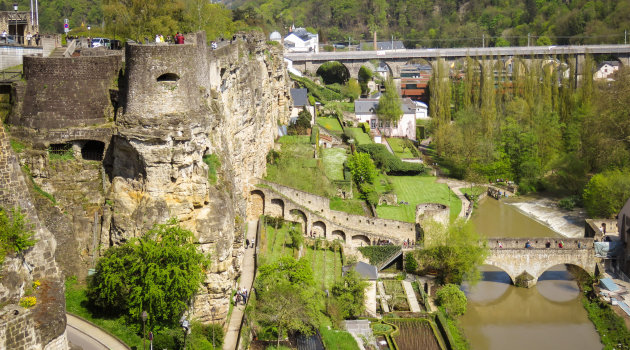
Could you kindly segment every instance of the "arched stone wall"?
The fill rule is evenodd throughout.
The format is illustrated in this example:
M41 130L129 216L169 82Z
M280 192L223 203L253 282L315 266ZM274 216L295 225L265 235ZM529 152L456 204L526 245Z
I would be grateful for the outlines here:
M315 237L326 238L326 224L322 221L317 221L313 223L312 228L312 232Z
M268 215L276 217L284 218L284 210L285 206L283 200L278 198L273 198L275 199L271 199L269 206L265 214Z
M345 244L346 240L346 233L340 230L333 230L331 235L331 239L334 240L338 239L343 241Z
M353 235L352 238L351 242L352 246L358 247L365 246L369 246L370 244L370 239L365 235Z
M265 196L263 192L259 190L254 190L250 192L250 194L247 209L247 217L248 221L257 220L260 216L264 214L265 206Z
M289 219L292 221L300 223L302 226L302 230L304 234L307 234L307 229L308 221L307 217L304 212L298 209L291 209L290 212Z

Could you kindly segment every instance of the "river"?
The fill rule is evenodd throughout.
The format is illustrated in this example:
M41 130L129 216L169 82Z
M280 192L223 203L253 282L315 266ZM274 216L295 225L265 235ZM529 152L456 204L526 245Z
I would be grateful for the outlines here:
M509 276L502 271L490 266L482 266L483 280L471 288L466 283L463 287L469 299L467 313L461 318L461 324L473 350L578 349L602 349L597 333L581 303L577 284L564 266L560 265L550 269L540 277L536 286L529 289L517 288L510 284ZM487 237L560 237L559 230L565 236L579 236L580 228L573 214L565 215L550 206L542 198L521 198L498 201L488 197L481 201L471 220L481 234ZM537 216L537 221L528 215Z

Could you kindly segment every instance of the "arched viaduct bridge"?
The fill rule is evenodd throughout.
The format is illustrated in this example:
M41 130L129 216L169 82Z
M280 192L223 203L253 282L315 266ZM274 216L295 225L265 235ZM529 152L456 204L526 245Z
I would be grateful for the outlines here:
M574 59L578 70L575 74L581 74L580 68L586 54L598 55L602 54L614 56L624 65L630 65L630 45L585 45L583 46L549 46L515 47L468 48L432 49L414 49L379 51L357 51L306 53L285 53L284 58L292 62L294 68L303 72L316 72L319 67L326 62L337 61L345 65L352 77L357 77L360 67L373 60L381 61L389 67L394 78L400 78L401 68L409 62L415 59L424 59L433 65L439 58L448 61L456 61L467 57L476 58L483 57L508 64L510 58L520 57L525 61L539 59L547 59L551 57Z
M416 225L412 223L355 215L329 209L329 198L319 196L259 179L259 184L250 191L248 205L248 219L254 219L263 214L301 223L305 234L310 236L311 232L318 237L330 240L341 239L347 246L363 246L376 244L377 240L389 240L395 244L401 244L405 240L415 241L417 237Z
M508 274L513 282L521 275L525 273L533 277L533 285L543 273L553 266L564 264L577 266L592 275L596 272L596 259L594 251L594 238L561 238L555 237L553 238L490 238L487 243L491 254L486 258L485 264L499 268ZM526 241L530 241L532 248L525 248ZM546 242L550 242L550 248L546 247ZM563 248L559 247L559 242L563 242Z

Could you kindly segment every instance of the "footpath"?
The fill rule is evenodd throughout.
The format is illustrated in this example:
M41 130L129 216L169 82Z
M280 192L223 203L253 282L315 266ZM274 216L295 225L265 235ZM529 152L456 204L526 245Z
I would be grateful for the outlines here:
M83 319L70 314L66 314L67 318L67 324L66 328L68 341L72 344L85 350L128 350L131 349L121 341L103 330L99 327Z
M243 304L239 304L234 307L224 339L223 350L232 350L236 349L237 344L245 308ZM255 270L255 265L254 256L255 248L246 248L241 268L241 274L238 288L246 288L250 293L252 288ZM246 237L250 242L254 239L255 241L258 221L248 221L248 228ZM258 244L257 240L255 243Z

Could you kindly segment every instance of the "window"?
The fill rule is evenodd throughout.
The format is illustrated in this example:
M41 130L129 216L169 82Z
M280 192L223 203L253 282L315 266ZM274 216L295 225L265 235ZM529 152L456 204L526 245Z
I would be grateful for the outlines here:
M177 74L173 73L166 73L161 75L157 78L157 82L176 82L179 80L179 76Z
M387 121L386 120L385 127L389 128L390 127L390 123L391 122Z
M383 122L381 121L379 121L379 127L382 128L383 126Z
M395 128L399 125L397 125L397 121L393 121L393 125Z

